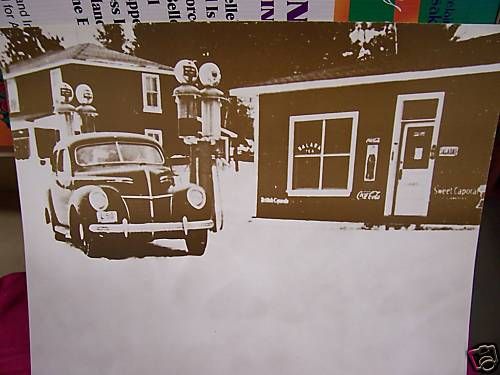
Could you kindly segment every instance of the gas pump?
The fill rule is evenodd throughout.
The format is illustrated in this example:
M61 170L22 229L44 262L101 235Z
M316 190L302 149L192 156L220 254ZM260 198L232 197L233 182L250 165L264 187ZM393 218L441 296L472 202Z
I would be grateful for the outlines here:
M200 143L200 158L203 162L199 167L203 166L202 175L208 179L205 183L211 185L210 197L214 204L213 211L216 230L222 229L223 218L221 197L219 172L222 167L221 155L216 146L221 137L221 117L222 101L226 100L222 91L216 88L220 82L221 78L221 73L219 67L213 63L206 63L200 67L199 75L201 84L205 87L201 91L202 140Z
M199 128L200 128L200 120L198 116L198 99L200 96L200 91L194 84L198 77L198 70L193 61L184 59L179 61L174 68L174 74L177 80L181 85L174 89L173 94L177 105L178 125L178 136L183 139L184 143L189 146L190 156L190 182L194 183L198 183L197 158L196 147Z
M96 108L91 105L93 101L93 94L92 90L89 85L83 84L79 84L76 89L76 98L80 105L74 110L80 115L82 123L81 128L81 132L86 133L91 132L95 132L95 119L98 115Z
M57 98L55 105L54 112L59 115L63 115L66 126L64 132L71 133L80 133L80 126L75 115L76 110L74 106L70 104L74 97L74 92L72 88L68 83L62 82L59 86L58 90L59 92L59 98Z
M195 83L198 78L198 69L192 60L181 60L176 65L174 69L174 74L176 78L181 85L174 89L173 94L177 105L178 121L178 135L183 138L189 145L196 138L199 130L199 120L198 99L200 96L200 92L198 88L194 86Z
M199 69L200 81L204 87L201 91L201 106L202 128L202 134L204 137L208 137L212 140L219 140L221 135L221 116L222 100L225 100L223 92L215 87L220 83L221 75L220 70L217 65L210 63L206 63Z
M174 74L181 85L174 90L173 94L176 100L177 106L179 135L190 148L190 182L198 184L204 188L207 195L207 201L212 203L212 214L215 224L215 231L222 229L222 213L220 197L220 187L218 171L221 165L219 157L215 147L216 141L220 139L221 131L221 112L222 102L225 98L223 92L216 88L220 81L221 77L220 69L213 63L204 64L199 71L200 82L204 87L201 91L194 85L198 77L198 69L192 60L180 60L174 68Z

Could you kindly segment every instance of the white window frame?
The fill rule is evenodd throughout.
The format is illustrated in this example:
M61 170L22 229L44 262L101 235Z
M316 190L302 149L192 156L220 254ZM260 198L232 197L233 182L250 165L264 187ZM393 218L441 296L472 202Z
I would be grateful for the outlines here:
M163 147L163 135L162 130L156 129L144 129L144 134L156 140L157 139L153 136L156 135L158 136L160 145Z
M288 159L287 192L289 196L319 196L342 197L347 197L351 195L353 182L357 135L357 131L359 115L359 111L353 111L349 112L342 112L306 115L290 116L289 123L289 136ZM321 149L320 153L313 156L311 154L303 157L320 157L320 177L317 189L293 189L293 165L294 157L302 157L300 156L294 156L294 145L295 123L309 121L318 121L322 121L322 134ZM325 128L326 120L334 119L352 119L350 153L330 153L326 154L323 152L325 140ZM323 161L325 156L349 156L348 183L346 189L337 189L331 188L325 189L321 189L323 172Z
M7 93L9 108L9 112L12 113L16 113L20 112L20 107L18 91L17 83L14 77L10 79L7 79Z
M143 112L152 113L163 113L162 109L161 94L160 76L157 74L146 73L142 73L142 85L143 107ZM157 81L157 86L158 90L157 95L157 99L158 106L152 106L148 105L147 100L147 81L150 77Z

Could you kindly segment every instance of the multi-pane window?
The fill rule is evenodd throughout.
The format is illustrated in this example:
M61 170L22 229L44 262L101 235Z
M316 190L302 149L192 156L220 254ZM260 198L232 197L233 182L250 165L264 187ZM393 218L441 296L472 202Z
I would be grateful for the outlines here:
M160 82L159 75L155 74L151 74L143 73L142 76L143 105L144 112L162 113L161 101L161 97Z
M349 196L352 189L353 170L355 155L355 147L358 116L358 112L345 112L341 113L334 113L313 115L293 116L290 119L288 172L287 191L289 195L306 196L314 195L337 196Z
M163 137L162 130L156 129L145 129L145 135L146 135L153 138L154 139L162 146L163 146Z

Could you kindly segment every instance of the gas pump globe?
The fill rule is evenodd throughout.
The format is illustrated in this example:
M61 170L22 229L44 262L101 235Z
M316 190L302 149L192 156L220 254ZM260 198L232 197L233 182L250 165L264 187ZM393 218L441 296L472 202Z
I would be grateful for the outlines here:
M54 109L55 113L62 115L64 115L64 119L68 129L70 129L74 132L79 132L79 126L75 118L75 107L71 104L70 104L74 96L74 92L71 86L65 82L61 82L58 88L58 92L59 96L56 101Z
M193 61L184 59L178 62L174 69L174 74L176 78L181 85L174 89L173 94L177 105L178 123L178 136L184 138L184 143L193 143L198 134L199 129L198 112L198 100L200 96L200 91L194 84L198 77L198 69Z
M79 84L76 89L76 98L80 105L76 109L80 116L82 121L82 132L86 133L91 132L95 132L95 118L98 114L96 108L91 105L93 101L93 93L91 88L86 84Z
M200 67L200 82L206 87L201 90L201 106L202 128L202 134L204 137L208 137L212 140L218 140L221 136L221 116L222 100L225 100L223 92L215 87L220 83L221 77L221 73L219 67L213 63L206 63Z

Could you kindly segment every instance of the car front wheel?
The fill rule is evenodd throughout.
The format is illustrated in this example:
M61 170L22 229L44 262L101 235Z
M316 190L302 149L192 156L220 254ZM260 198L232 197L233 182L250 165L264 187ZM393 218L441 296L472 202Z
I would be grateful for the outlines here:
M187 247L189 254L199 256L203 255L205 251L207 245L208 237L208 230L191 230L187 235L185 239Z
M101 244L101 240L97 235L93 234L89 231L88 225L83 222L76 212L71 215L72 219L70 222L70 230L71 240L74 246L80 248L87 256L92 257L98 256L100 252Z

